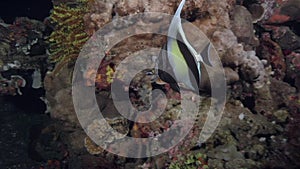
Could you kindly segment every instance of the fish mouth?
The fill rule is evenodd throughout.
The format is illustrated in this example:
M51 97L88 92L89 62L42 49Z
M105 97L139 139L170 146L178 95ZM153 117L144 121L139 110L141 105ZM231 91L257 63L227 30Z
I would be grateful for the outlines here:
M157 77L154 82L157 84L162 85L164 85L168 83L164 81L158 77Z

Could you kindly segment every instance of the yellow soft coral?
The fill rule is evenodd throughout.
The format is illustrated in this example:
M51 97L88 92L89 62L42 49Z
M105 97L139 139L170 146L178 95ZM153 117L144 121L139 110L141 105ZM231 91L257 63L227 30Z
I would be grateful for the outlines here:
M106 69L107 73L106 71L106 75L107 79L106 79L108 83L112 83L113 81L114 72L113 68L112 68L109 66L107 66Z
M48 40L50 44L50 56L49 60L53 63L56 63L56 67L54 71L57 73L61 70L61 68L69 63L75 62L82 47L88 39L89 35L85 32L84 19L83 19L88 10L87 7L88 0L79 0L74 4L70 5L66 4L61 4L54 6L53 10L50 17L52 22L56 24L55 28Z

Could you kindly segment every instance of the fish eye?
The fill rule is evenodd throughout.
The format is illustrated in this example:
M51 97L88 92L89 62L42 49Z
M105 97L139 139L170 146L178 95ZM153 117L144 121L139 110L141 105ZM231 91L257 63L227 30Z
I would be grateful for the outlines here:
M149 71L148 70L145 74L149 76L154 74L153 70Z

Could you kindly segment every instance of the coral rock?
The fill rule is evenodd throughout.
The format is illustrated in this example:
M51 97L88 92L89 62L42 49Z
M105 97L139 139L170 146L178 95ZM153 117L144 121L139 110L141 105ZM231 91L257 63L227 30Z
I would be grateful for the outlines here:
M226 78L227 85L228 84L230 84L235 82L239 80L239 76L237 72L232 69L228 67L225 67L224 70Z
M112 20L113 15L114 11L113 6L114 6L116 1L104 1L97 0L93 1L89 1L91 2L87 4L89 8L88 13L86 13L84 17L84 21L86 29L85 29L88 34L91 35L107 23Z
M274 75L273 76L279 79L283 79L285 77L286 69L286 65L283 53L281 48L277 43L273 41L268 33L264 33L261 40L261 44L259 52L260 52L259 55L262 59L266 59L271 66L274 71Z
M273 34L272 32L272 37L280 46L283 50L288 50L292 51L298 49L300 49L300 37L295 34L289 27L281 26L283 27L272 27L273 29L272 28Z
M294 84L297 88L299 91L300 87L300 57L300 53L298 52L293 52L286 56L287 70L287 78L295 81Z
M245 7L237 5L234 9L233 13L232 26L232 30L237 37L240 42L243 42L247 44L251 43L252 40L253 42L254 35L254 31L252 21L252 17L250 13Z
M286 2L282 2L284 3L279 4L279 6L274 12L270 18L269 18L267 22L270 23L283 23L285 22L298 20L299 22L300 16L299 18L300 2L299 0L289 0Z

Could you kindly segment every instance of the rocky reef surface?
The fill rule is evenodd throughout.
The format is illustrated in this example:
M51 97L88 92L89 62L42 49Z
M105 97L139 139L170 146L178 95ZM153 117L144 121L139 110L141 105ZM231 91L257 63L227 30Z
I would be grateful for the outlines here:
M20 96L22 88L37 88L41 86L45 89L50 115L54 120L42 126L36 137L32 138L30 147L38 157L45 168L216 168L220 169L243 168L300 168L299 155L300 90L300 19L298 15L300 8L300 0L258 0L254 1L232 0L219 1L209 0L188 0L182 11L182 17L204 32L211 41L221 59L225 72L227 84L227 101L222 118L216 130L206 142L199 144L199 134L206 116L197 116L196 123L185 139L166 153L151 158L139 159L120 157L109 153L98 146L85 134L78 121L72 100L72 87L71 80L75 61L85 42L99 29L116 18L144 12L161 12L173 15L180 1L156 1L144 0L140 1L122 0L107 1L103 0L74 0L70 1L53 0L54 8L49 19L43 23L22 18L17 19L14 25L0 24L0 94ZM96 94L98 105L107 120L113 128L128 136L135 137L151 137L161 134L174 124L180 112L180 97L167 85L163 86L168 98L164 114L154 122L148 124L131 122L121 117L113 103L109 89L118 64L131 53L150 47L160 47L166 42L166 38L159 35L144 34L131 37L119 43L107 53L97 72L88 71L81 77L88 79L96 74ZM137 75L130 86L124 86L124 91L129 91L131 102L139 109L147 109L153 85L150 78L144 72ZM203 96L199 112L206 112L213 99L208 96ZM87 132L95 132L102 124L101 120L94 120L87 127ZM100 137L107 137L112 143L121 138L112 138L106 133L98 133ZM51 35L47 33L47 26L54 30ZM120 147L120 152L130 147ZM136 21L141 25L147 25L142 21ZM94 86L87 80L85 85ZM147 93L144 99L142 92ZM149 65L153 64L149 57ZM158 99L156 103L164 103Z

